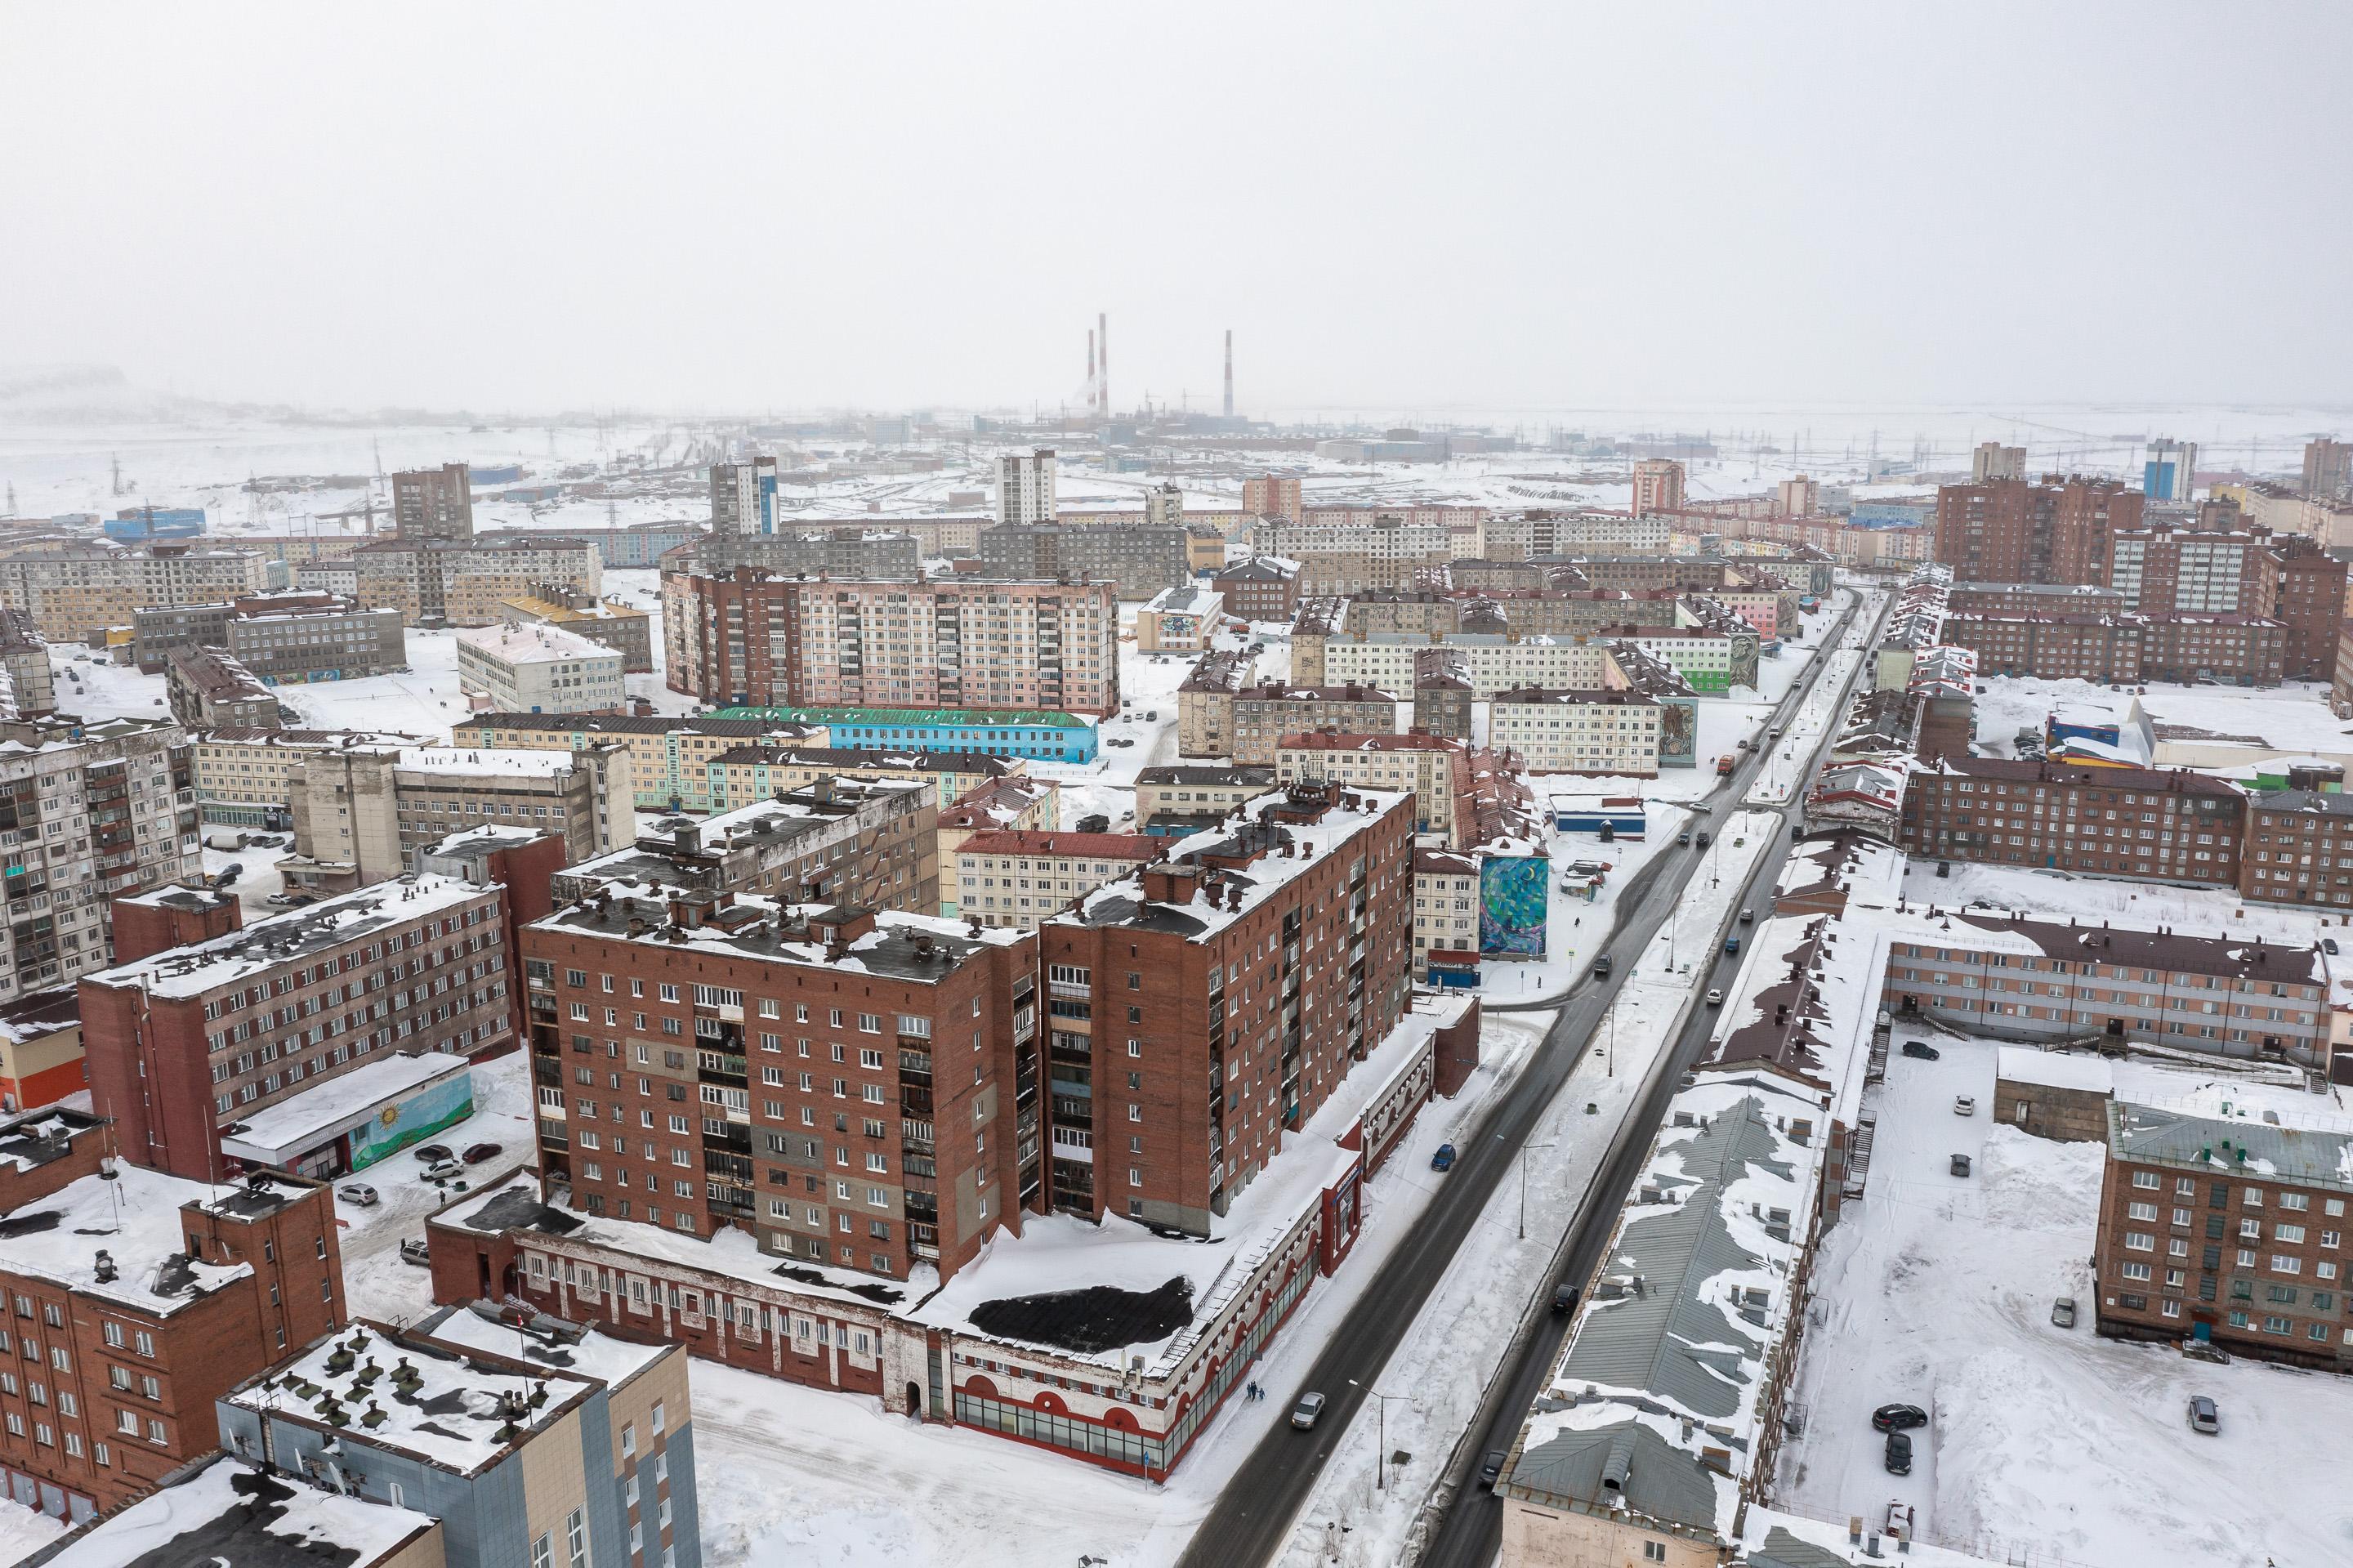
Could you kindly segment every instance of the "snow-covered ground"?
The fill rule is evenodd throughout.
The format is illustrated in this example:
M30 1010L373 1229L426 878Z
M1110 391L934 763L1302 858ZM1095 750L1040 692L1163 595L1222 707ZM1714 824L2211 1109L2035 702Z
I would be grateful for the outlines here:
M1922 1539L1977 1550L1997 1561L2112 1568L2196 1563L2235 1568L2353 1561L2353 1501L2326 1434L2341 1429L2353 1386L2337 1376L2186 1360L2169 1348L2110 1342L2091 1332L2090 1257L2103 1169L2099 1144L2045 1142L1989 1119L1995 1045L1939 1035L1940 1061L1892 1057L1887 1080L1866 1097L1879 1122L1865 1195L1823 1243L1794 1399L1805 1428L1783 1450L1776 1505L1830 1520L1879 1514L1892 1497L1915 1505ZM1892 1400L1920 1404L1933 1418L1915 1437L1913 1474L1887 1476L1870 1412ZM2220 1436L2192 1434L2183 1415L2191 1393L2213 1396L2223 1413ZM2082 1314L2073 1331L2050 1323L2052 1301L2072 1296ZM1948 1174L1953 1152L1973 1155L1972 1177ZM1974 1118L1954 1114L1957 1094L1978 1099Z
M65 1533L66 1523L9 1499L0 1499L0 1568L8 1568Z
M405 636L411 673L275 686L287 728L353 729L415 735L428 742L446 740L452 726L467 717L467 704L459 688L454 632L408 629ZM92 719L118 715L161 719L169 716L164 674L144 675L133 666L74 660L77 650L59 643L51 649L60 711Z

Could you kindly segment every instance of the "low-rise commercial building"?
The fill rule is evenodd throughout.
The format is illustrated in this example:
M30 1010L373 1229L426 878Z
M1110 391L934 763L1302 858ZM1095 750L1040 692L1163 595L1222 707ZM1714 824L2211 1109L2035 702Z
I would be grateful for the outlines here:
M1162 590L1137 611L1134 626L1138 652L1197 653L1209 647L1227 619L1223 594L1188 582Z
M0 1209L8 1214L9 1236L0 1254L0 1285L16 1309L6 1325L12 1375L0 1385L0 1477L16 1501L78 1523L141 1496L216 1442L214 1400L303 1342L343 1321L343 1280L332 1195L321 1184L273 1172L235 1184L180 1178L116 1157L100 1118L56 1107L0 1119Z
M452 730L452 744L457 747L575 751L596 745L619 744L628 750L635 803L640 810L700 811L725 808L712 799L710 764L723 754L741 747L764 745L824 748L830 738L823 724L687 715L635 716L487 712L461 720ZM786 788L809 781L799 778Z
M403 1049L470 1056L510 1048L515 1034L511 964L501 930L501 888L412 875L280 915L201 942L149 954L82 979L83 1038L95 1108L112 1121L124 1156L191 1179L216 1177L224 1171L220 1133L311 1088Z
M1913 770L1903 799L1901 846L1913 854L1945 860L2023 864L2113 875L2237 885L2248 819L2246 797L2227 782L2188 771L2074 767L2041 762L1951 756Z
M536 624L480 627L461 631L456 637L459 685L479 710L538 714L617 713L625 706L624 655L608 645L555 625Z
M245 666L227 652L216 648L192 647L176 649L167 655L166 694L174 718L191 731L224 728L272 730L280 726L280 712L277 698Z
M971 833L956 848L959 913L980 925L1028 931L1100 887L1126 875L1163 853L1164 843L1145 834L1026 830L993 830Z

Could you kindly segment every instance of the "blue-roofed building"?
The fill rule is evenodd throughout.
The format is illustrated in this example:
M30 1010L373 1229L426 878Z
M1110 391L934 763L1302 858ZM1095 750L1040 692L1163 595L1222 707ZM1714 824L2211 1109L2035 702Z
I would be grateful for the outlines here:
M733 706L720 709L712 716L726 719L750 719L826 726L834 747L860 750L970 753L1054 762L1085 763L1099 755L1098 730L1092 723L1071 714L1050 711L887 708L805 708Z
M114 518L104 523L103 531L108 538L122 541L142 542L151 539L189 538L204 535L207 517L204 508L141 507L119 511Z

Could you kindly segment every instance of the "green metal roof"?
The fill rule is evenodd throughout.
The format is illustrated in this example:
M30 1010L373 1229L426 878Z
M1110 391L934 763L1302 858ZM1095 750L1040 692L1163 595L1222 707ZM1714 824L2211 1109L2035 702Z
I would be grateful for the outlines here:
M1043 711L889 708L802 708L733 706L716 710L712 717L807 723L908 726L1035 726L1063 728L1088 728L1087 721L1069 713Z

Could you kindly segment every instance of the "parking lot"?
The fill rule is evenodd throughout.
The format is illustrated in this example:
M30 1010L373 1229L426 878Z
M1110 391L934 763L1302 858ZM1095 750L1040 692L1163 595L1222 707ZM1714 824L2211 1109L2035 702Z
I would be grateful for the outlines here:
M1915 1505L1920 1537L2010 1561L2121 1568L2183 1562L2255 1567L2353 1561L2353 1499L2316 1435L2339 1427L2353 1402L2353 1382L2243 1361L2222 1367L2184 1358L2171 1348L2106 1341L2092 1332L2091 1254L2102 1164L2100 1145L2045 1141L1990 1121L1995 1045L1899 1029L1896 1037L1931 1040L1942 1056L1933 1063L1891 1054L1887 1078L1865 1101L1878 1124L1865 1194L1823 1242L1794 1396L1805 1426L1783 1449L1776 1504L1824 1519L1882 1518L1891 1499ZM1917 1404L1929 1424L1913 1434L1913 1473L1887 1475L1871 1412L1889 1401ZM2218 1436L2193 1434L2186 1412L2193 1393L2213 1397L2221 1412ZM2077 1327L2055 1328L2050 1309L2061 1295L2079 1303ZM1972 1157L1968 1178L1950 1173L1955 1152ZM1955 1115L1955 1097L1973 1097L1975 1116Z

